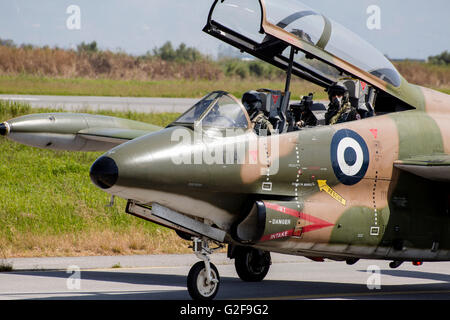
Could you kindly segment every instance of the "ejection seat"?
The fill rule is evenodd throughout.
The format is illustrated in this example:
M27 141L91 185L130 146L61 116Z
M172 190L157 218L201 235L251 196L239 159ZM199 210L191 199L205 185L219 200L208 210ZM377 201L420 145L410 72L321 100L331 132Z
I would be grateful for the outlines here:
M368 84L357 79L348 79L343 81L343 85L347 88L349 92L349 96L351 105L355 108L360 115L362 119L375 116L374 103L376 97L376 93L374 88Z
M281 109L282 96L282 92L278 90L260 89L256 91L260 94L262 102L262 106L263 110L269 115L269 119L274 129L275 133L282 133L284 124L285 123L283 115Z

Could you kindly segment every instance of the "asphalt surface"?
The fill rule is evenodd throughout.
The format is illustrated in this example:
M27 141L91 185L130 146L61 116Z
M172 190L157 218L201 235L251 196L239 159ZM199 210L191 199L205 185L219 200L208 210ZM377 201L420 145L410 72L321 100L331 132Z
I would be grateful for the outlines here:
M0 100L7 100L23 102L30 104L34 108L54 108L69 112L82 112L87 110L96 111L102 110L121 111L129 111L143 113L183 113L197 103L200 99L182 98L141 98L119 97L106 97L84 96L53 96L31 95L0 95ZM299 101L291 101L294 103Z
M313 262L305 258L272 254L273 263L266 279L260 283L244 283L238 278L232 261L223 254L215 254L210 257L218 269L221 277L221 285L216 300L248 299L253 300L265 299L274 300L333 299L331 300L352 299L364 300L417 299L450 300L450 263L426 263L419 267L406 263L396 269L389 269L387 261L361 261L351 267L342 262ZM9 259L5 262L13 265L14 271L0 273L0 300L31 299L109 300L113 299L152 300L190 300L186 287L186 278L191 266L198 261L194 255L163 255L161 256L91 257L73 258Z
M119 97L106 97L84 96L53 96L31 95L0 95L0 100L8 100L25 102L36 108L52 108L61 109L70 112L76 112L83 111L87 109L94 111L102 110L123 111L128 111L144 113L162 113L166 112L175 113L182 113L186 111L196 103L199 99L169 98L141 98Z

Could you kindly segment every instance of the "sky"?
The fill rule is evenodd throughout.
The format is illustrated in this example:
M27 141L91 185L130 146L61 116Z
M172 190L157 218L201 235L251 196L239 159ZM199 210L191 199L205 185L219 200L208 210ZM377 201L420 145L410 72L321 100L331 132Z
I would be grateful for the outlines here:
M101 49L119 50L138 55L143 54L170 41L176 46L183 42L198 49L204 53L215 56L221 42L202 32L213 0L31 0L0 0L0 39L12 39L16 44L28 43L41 46L47 45L51 47L74 48L81 42L96 41ZM394 59L423 59L450 49L450 0L443 0L301 0L304 4L313 8L346 27L365 39L384 54ZM370 5L376 5L380 10L380 29L369 30L367 22L371 15L366 12ZM68 10L72 5L78 6L80 13Z

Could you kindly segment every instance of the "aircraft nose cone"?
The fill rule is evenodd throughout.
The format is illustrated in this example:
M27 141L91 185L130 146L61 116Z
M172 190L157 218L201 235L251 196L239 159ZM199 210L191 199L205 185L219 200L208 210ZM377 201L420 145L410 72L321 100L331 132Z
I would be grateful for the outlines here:
M90 176L93 183L99 187L103 189L108 189L112 187L117 182L118 176L118 169L117 165L114 160L109 157L103 156L96 160L90 169Z
M9 128L7 124L8 123L1 123L0 126L0 135L5 136L9 133Z

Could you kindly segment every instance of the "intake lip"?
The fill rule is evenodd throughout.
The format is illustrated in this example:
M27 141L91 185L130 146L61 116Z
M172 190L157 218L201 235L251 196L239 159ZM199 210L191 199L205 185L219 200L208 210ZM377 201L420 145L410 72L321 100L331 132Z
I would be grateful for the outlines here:
M6 122L0 124L0 135L4 136L8 135L10 131L10 127L8 123Z
M115 185L118 179L118 169L117 165L113 159L109 157L103 156L96 160L90 169L90 177L93 183L102 189L108 189Z

